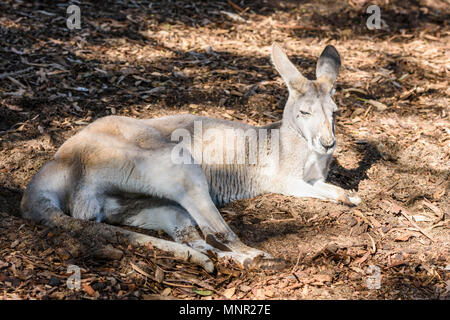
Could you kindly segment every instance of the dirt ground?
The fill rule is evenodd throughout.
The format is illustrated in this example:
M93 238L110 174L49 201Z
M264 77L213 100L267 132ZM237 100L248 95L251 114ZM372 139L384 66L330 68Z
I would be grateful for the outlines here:
M0 299L428 299L450 299L449 172L450 168L449 75L449 0L381 1L350 0L344 1L125 1L81 1L81 30L69 30L66 26L66 8L70 1L1 1L0 9ZM333 44L341 54L342 66L337 82L335 100L340 110L336 127L338 144L329 179L333 183L358 192L363 204L353 207L312 199L297 199L273 194L236 202L220 209L226 220L246 244L266 251L283 261L274 268L243 270L229 262L217 262L215 274L208 274L197 266L178 260L150 247L134 247L122 242L111 244L101 251L97 242L58 230L51 230L18 217L22 192L32 177L66 139L97 118L112 114L146 118L178 113L193 113L261 125L280 120L287 90L269 60L270 44L280 42L305 76L313 78L317 58L327 44ZM371 3L381 7L382 29L368 30L366 9ZM81 287L78 291L68 287L69 265L81 267Z

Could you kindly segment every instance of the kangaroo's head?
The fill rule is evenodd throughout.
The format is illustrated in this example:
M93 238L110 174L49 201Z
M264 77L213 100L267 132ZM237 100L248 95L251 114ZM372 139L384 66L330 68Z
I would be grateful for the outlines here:
M278 45L274 43L272 49L272 59L273 63L287 85L289 93L289 97L286 103L282 121L299 133L307 142L309 147L313 150L321 154L330 154L334 151L335 145L335 137L334 124L337 107L332 98L334 92L333 85L336 79L341 63L339 55L337 51L333 46L329 45L325 48L318 60L316 70L316 76L317 80L309 80L301 74Z

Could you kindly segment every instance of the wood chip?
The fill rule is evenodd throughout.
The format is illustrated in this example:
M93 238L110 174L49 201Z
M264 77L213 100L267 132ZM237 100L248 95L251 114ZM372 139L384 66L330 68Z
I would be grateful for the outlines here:
M231 287L233 288L229 288L223 291L225 292L222 293L227 299L231 299L235 293L236 289L235 287Z

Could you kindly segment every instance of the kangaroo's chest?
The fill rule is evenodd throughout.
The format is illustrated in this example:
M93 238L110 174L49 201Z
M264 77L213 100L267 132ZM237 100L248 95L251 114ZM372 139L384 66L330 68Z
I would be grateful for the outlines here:
M325 180L327 176L329 164L331 160L332 156L330 155L322 155L315 152L311 152L308 156L305 162L303 170L303 181L310 182L320 180Z
M246 199L255 196L262 194L261 181L257 167L250 168L243 165L225 165L223 166L204 166L203 168L209 187L210 194L213 201L217 205L221 206L236 200Z

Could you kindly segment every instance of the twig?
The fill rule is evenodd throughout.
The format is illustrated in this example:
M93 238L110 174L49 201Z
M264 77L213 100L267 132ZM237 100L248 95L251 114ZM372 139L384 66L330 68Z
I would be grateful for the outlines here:
M363 118L366 118L367 115L370 111L372 107L371 105L370 105L365 112L363 116Z
M374 240L368 232L367 235L368 235L370 239L372 244L373 254L375 254L377 250L377 248Z
M450 221L440 221L430 227L429 229L431 230L432 229L443 226L448 227Z
M431 203L425 200L422 202L438 216L438 221L444 220L445 216L444 212L438 208L438 207Z
M295 212L291 207L288 211L292 216L294 218L298 220L302 221L302 219L297 212Z
M299 253L295 264L291 271L291 272L293 275L296 270L299 263L300 258L301 254L301 252L299 249Z
M14 71L16 72L4 73L0 74L0 79L3 79L9 76L18 75L24 73L25 73L34 69L33 67L29 67L27 68L22 70Z
M435 240L425 231L420 227L417 224L410 216L410 213L406 210L398 205L392 202L386 201L388 200L382 200L385 202L390 204L393 210L397 212L402 214L416 229L428 238L433 242L435 242Z
M278 219L267 220L260 223L264 223L262 224L266 223L275 223L282 222L295 221L298 219L294 218L289 218L285 219L280 219L276 220Z
M26 87L26 86L22 84L22 83L8 75L7 74L6 78L15 84L19 87L23 89L27 88Z
M245 10L243 9L239 6L230 0L228 0L227 3L236 10L241 13Z
M195 286L191 285L186 285L173 283L171 282L163 281L162 283L167 285L176 287L185 288L195 288Z
M300 29L304 30L321 31L328 31L330 30L326 27L317 27L298 25L284 25L276 23L275 26L275 27L287 29Z
M202 288L204 288L212 291L222 296L222 294L220 293L210 285L206 283L205 282L191 277L183 279L181 274L175 273L174 272L174 276L180 279L180 281L186 282L189 283L194 284Z
M233 20L236 21L242 22L246 22L247 21L238 15L237 14L222 10L219 12L227 16Z
M154 281L157 281L156 278L146 272L132 262L130 262L132 268L137 272ZM188 285L178 284L166 281L162 281L162 283L171 286L185 288L192 288L195 286L191 285Z
M157 280L152 276L143 270L132 262L130 262L131 267L137 272L144 276L149 278L155 281Z

